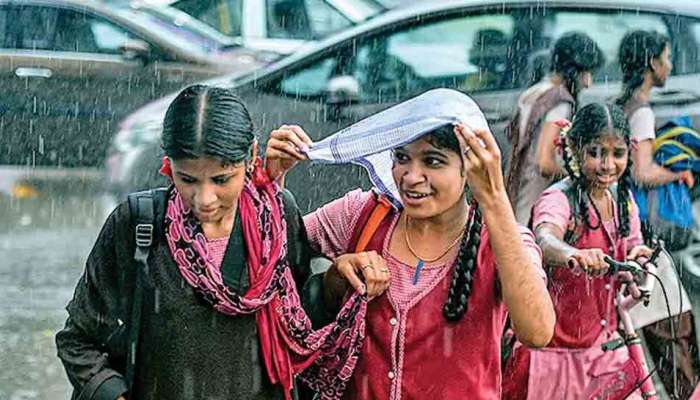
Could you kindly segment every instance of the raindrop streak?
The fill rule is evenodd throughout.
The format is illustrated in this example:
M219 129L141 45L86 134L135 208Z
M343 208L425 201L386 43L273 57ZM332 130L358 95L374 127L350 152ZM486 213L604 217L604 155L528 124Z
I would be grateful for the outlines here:
M154 294L154 310L155 314L159 314L160 310L160 291L159 289L155 289Z

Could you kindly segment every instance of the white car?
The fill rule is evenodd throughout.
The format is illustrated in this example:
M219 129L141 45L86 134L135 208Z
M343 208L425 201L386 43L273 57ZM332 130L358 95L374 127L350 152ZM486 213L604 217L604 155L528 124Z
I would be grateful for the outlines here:
M354 26L386 11L387 7L377 0L149 0L144 3L152 5L167 5L185 12L228 36L236 38L247 48L284 54L290 54L309 41L313 41Z

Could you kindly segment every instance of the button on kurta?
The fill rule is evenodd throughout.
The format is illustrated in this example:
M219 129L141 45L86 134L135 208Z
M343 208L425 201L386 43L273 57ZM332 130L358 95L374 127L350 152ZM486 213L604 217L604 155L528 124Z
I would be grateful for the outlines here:
M607 325L607 321L604 319L600 321L601 326L605 326Z
M391 380L393 380L395 377L395 373L392 371L391 370L388 374L388 378Z
M394 326L397 325L398 322L397 319L392 317L389 321L390 325Z

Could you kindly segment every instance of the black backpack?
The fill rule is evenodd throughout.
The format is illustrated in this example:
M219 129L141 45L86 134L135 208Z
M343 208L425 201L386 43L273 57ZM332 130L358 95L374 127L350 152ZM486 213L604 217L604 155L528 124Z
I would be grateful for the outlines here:
M148 260L154 240L157 210L164 209L167 199L168 188L163 187L129 194L127 198L134 235L135 246L134 257L137 269L135 277L130 316L128 323L122 324L112 336L116 336L122 348L128 349L125 370L125 379L129 392L133 386L143 303L144 288L150 283ZM323 301L322 274L300 277L303 282L297 282L303 307L314 323L315 327L327 323ZM311 254L306 251L308 244L302 221L296 218L287 218L288 256L291 261L308 265ZM297 212L298 208L294 199L290 192L283 190L283 199L286 216Z
M148 260L154 239L156 211L156 202L165 203L168 188L158 188L129 194L127 199L131 217L131 224L133 228L135 245L134 258L137 268L132 299L130 318L127 324L120 325L123 331L117 334L122 336L121 342L126 345L127 353L125 371L125 381L130 392L134 381L136 358L141 321L143 303L144 287L148 281Z

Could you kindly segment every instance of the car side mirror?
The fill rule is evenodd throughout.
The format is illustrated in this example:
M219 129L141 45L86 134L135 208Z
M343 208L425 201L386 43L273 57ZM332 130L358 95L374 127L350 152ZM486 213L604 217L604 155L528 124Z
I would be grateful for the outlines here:
M337 76L330 79L327 85L326 94L326 103L329 105L338 106L339 107L357 102L359 100L360 92L360 85L356 78L350 75L343 75L341 76Z
M135 39L131 39L124 42L119 48L123 58L129 61L140 61L144 66L150 62L150 48L149 44L141 40Z

